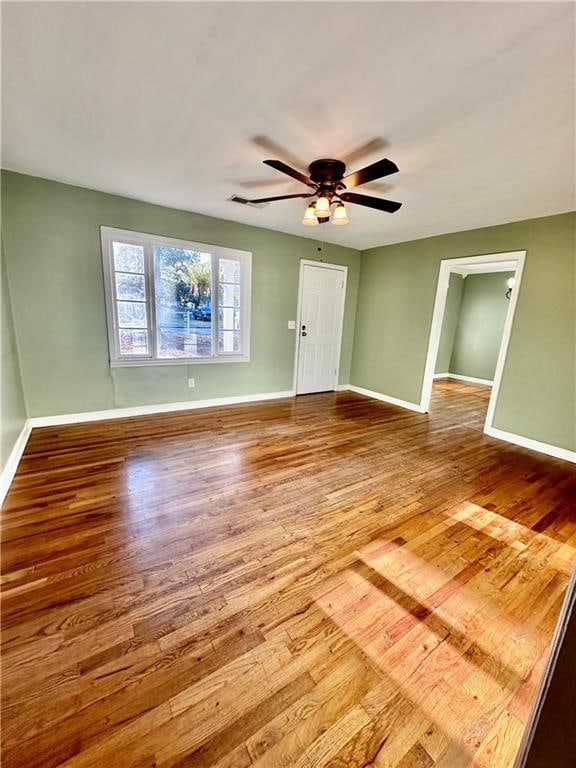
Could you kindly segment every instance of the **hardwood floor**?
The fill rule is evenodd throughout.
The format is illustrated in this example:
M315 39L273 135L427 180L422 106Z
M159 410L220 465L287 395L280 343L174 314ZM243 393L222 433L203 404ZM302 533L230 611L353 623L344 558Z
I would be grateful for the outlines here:
M576 560L575 467L483 436L481 431L487 395L484 387L442 380L435 385L431 415L420 415L349 393L332 393L256 404L34 430L2 513L3 768L159 767L412 768L511 768L536 690L571 569Z

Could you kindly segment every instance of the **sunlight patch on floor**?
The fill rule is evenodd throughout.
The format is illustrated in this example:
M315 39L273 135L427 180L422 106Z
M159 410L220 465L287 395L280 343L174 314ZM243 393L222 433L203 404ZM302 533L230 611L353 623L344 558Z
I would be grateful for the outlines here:
M501 767L503 758L512 759L519 745L549 645L539 627L547 616L539 612L531 616L530 605L544 589L560 594L563 578L550 564L550 556L562 546L553 539L473 504L463 503L443 514L447 516L416 536L375 539L357 552L359 560L329 579L314 595L316 604L352 640L384 678L380 695L390 696L390 687L417 709L397 734L391 730L373 765L393 767L400 758L393 745L406 743L406 729L426 731L430 726L441 734L442 754L438 754L438 768L454 766ZM379 711L377 688L362 703L369 711Z

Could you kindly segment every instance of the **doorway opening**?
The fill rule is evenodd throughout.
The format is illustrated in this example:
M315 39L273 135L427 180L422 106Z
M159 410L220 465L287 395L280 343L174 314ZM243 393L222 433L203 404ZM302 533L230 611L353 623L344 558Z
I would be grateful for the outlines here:
M301 260L297 321L297 330L295 357L295 378L294 387L296 394L307 394L335 390L337 386L340 361L347 273L347 267L344 266L306 260Z
M441 261L420 405L424 411L429 411L433 391L444 399L464 396L477 398L477 413L483 420L483 432L490 433L493 423L521 281L526 251L504 253L445 260Z

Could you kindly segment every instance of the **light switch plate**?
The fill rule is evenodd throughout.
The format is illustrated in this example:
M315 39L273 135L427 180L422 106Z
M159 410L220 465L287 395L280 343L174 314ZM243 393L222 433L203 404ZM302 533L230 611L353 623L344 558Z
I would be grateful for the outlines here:
M296 326L296 321L294 320L289 320L288 323L288 329L293 330L295 330Z

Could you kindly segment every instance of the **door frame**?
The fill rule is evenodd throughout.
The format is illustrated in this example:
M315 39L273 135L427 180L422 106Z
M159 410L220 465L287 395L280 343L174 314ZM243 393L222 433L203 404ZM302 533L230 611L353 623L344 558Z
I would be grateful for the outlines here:
M347 285L348 266L340 265L320 261L305 259L301 259L299 270L299 281L296 320L296 333L294 358L293 391L296 396L298 393L298 376L300 343L301 333L301 316L303 283L304 267L309 266L318 267L340 271L342 273L344 284L343 283L339 328L339 335L334 386L334 390L337 390L340 365L343 331L343 326Z
M493 427L493 420L499 394L518 297L520 291L526 254L526 250L517 251L441 260L427 354L424 376L422 386L420 406L425 413L429 411L433 380L446 302L450 272L466 267L478 267L482 264L495 265L501 262L515 262L514 272L516 281L512 292L504 326L483 432L489 434Z

